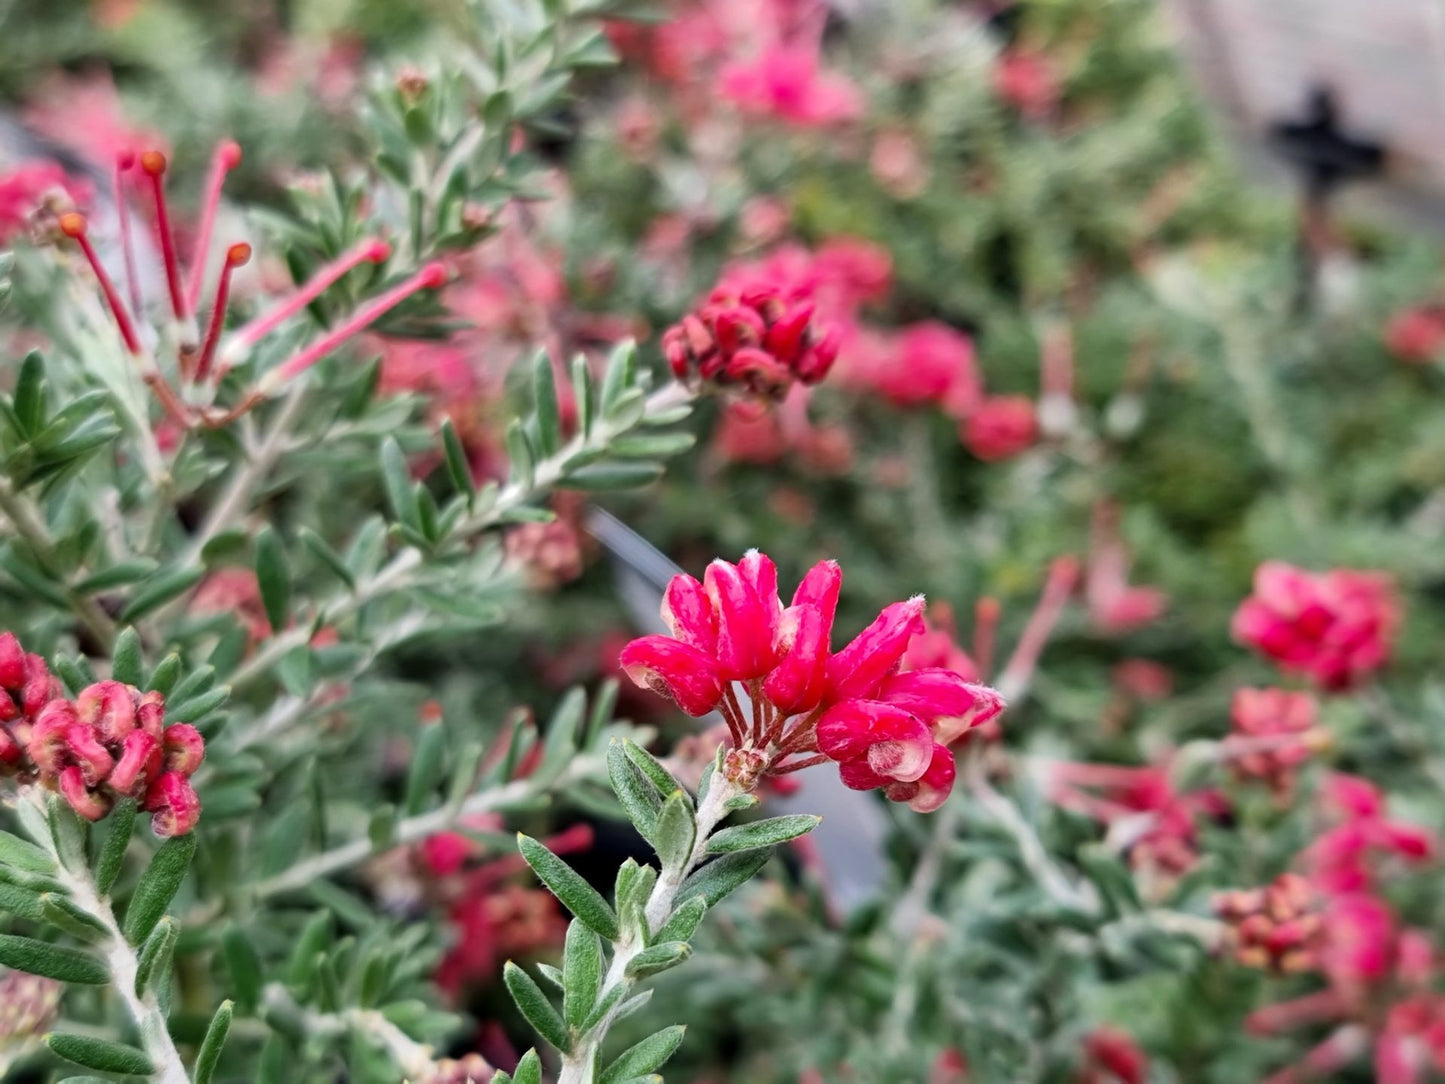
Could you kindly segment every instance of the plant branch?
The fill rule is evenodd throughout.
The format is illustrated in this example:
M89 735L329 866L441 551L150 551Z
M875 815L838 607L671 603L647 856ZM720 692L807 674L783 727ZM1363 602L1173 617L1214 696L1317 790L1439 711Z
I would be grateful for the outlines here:
M165 1015L159 1005L153 988L148 988L143 995L136 993L136 983L139 961L135 951L121 931L108 900L98 892L83 853L67 853L48 832L35 832L33 837L56 861L55 879L63 884L72 902L104 927L107 937L96 947L112 976L111 988L123 1003L139 1034L142 1045L155 1070L151 1078L154 1084L189 1084L189 1075L169 1033ZM30 786L25 796L39 809L42 821L45 817L46 791Z

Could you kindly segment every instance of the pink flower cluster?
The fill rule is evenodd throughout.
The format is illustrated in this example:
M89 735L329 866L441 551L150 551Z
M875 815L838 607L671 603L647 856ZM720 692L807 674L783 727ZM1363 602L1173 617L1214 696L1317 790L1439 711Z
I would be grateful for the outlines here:
M749 394L767 399L781 399L796 382L811 386L824 379L837 357L837 335L814 327L815 304L767 284L738 290L724 284L714 289L701 307L664 333L661 346L674 375L680 380L697 380L725 388L740 387Z
M1341 569L1315 574L1275 560L1262 564L1255 573L1253 594L1235 612L1232 628L1234 638L1268 656L1286 670L1304 674L1325 690L1351 688L1383 666L1388 661L1400 613L1389 579L1380 573Z
M1275 688L1242 688L1235 691L1231 708L1232 731L1223 744L1224 754L1237 776L1263 781L1282 799L1292 794L1296 769L1328 740L1328 735L1317 726L1318 706L1311 694Z
M845 784L854 789L883 789L887 796L923 812L938 808L950 792L956 771L950 745L1003 710L998 693L945 668L900 669L911 639L922 630L923 599L916 598L886 606L875 621L836 653L831 650L831 635L842 579L838 564L825 560L809 570L786 608L778 597L777 570L771 559L753 550L736 564L716 559L701 582L685 574L671 580L663 601L663 616L672 633L633 640L622 652L621 663L633 682L674 700L683 711L698 717L719 710L728 724L733 747L724 764L731 780L748 790L765 774L780 775L828 760L836 761Z
M1055 804L1108 825L1113 842L1128 853L1131 866L1165 888L1194 867L1199 857L1198 823L1203 818L1221 819L1231 809L1225 797L1213 788L1182 792L1174 784L1168 765L1132 766L1092 763L1060 762L1051 765L1048 774L1048 796Z
M1423 829L1388 818L1380 790L1366 779L1338 774L1326 778L1321 789L1325 815L1334 823L1298 856L1299 872L1288 872L1262 888L1222 893L1216 900L1216 910L1229 926L1228 942L1238 962L1278 972L1315 972L1326 982L1323 989L1258 1009L1245 1020L1248 1031L1270 1036L1305 1026L1330 1025L1327 1037L1295 1064L1269 1077L1268 1084L1286 1084L1324 1078L1372 1051L1377 1080L1390 1084L1420 1084L1433 1071L1445 1070L1445 998L1433 989L1440 956L1426 932L1402 927L1389 905L1376 894L1384 863L1417 864L1437 854L1435 838Z
M87 204L92 197L90 185L69 176L58 163L46 160L23 163L12 170L0 174L0 245L5 245L32 225L40 212L49 207L57 214L75 210L76 206Z
M200 804L189 779L204 759L204 740L196 729L187 724L164 725L165 701L159 692L144 693L119 681L101 681L86 688L71 702L38 655L26 654L12 633L0 633L0 773L57 790L80 815L93 822L105 816L119 797L131 797L152 814L152 829L161 837L186 834L199 820Z

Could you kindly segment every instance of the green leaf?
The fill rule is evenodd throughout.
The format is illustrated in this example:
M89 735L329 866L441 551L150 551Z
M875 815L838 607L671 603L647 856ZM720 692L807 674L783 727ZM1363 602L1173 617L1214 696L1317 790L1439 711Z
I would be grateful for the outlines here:
M175 923L167 917L161 920L147 939L140 953L135 981L135 992L137 997L143 997L148 989L163 990L170 976L172 957L178 933Z
M192 723L203 718L218 708L228 700L231 691L229 686L221 686L191 698L174 697L174 706L167 711L167 723Z
M663 459L672 457L691 449L696 441L696 436L689 432L642 434L618 438L608 445L609 454L626 459Z
M567 488L588 491L606 491L636 488L653 482L662 477L664 470L661 464L646 462L642 463L601 463L581 468L567 475L560 484Z
M630 987L624 983L616 983L598 1000L591 1011L584 1019L579 1029L580 1033L584 1034L596 1027L601 1021L625 995Z
M380 462L383 484L394 519L414 528L419 525L412 493L410 477L404 454L395 438L389 435L382 442L380 453Z
M259 1003L263 984L263 973L261 961L249 938L238 926L232 925L227 928L221 939L222 952L231 980L231 988L244 1013L253 1012Z
M13 395L13 408L15 417L22 434L27 437L36 435L40 429L46 413L46 387L43 358L38 351L32 350L23 359Z
M289 615L291 592L291 576L286 552L277 532L268 524L262 527L255 538L255 569L259 591L265 612L273 632L278 632L286 627Z
M148 1056L142 1051L134 1047L93 1037L59 1033L45 1035L45 1042L55 1054L66 1060L83 1067L116 1074L138 1076L150 1076L156 1071Z
M664 971L680 964L691 955L691 947L684 942L662 942L653 945L639 953L627 964L625 972L628 977L641 978Z
M578 428L584 440L590 438L594 422L597 415L597 391L586 356L580 353L573 357L571 365L571 376L573 391L577 406Z
M197 1056L192 1076L192 1084L210 1084L229 1032L233 1014L233 1003L227 999L217 1009L209 1025Z
M45 914L42 895L29 888L0 881L0 914L8 913L35 922L43 922Z
M601 988L603 973L603 959L601 946L596 934L577 918L569 924L564 948L563 965L564 1019L569 1027L578 1030L593 1008Z
M600 406L603 414L611 414L616 403L623 394L633 389L636 382L636 344L630 339L617 345L610 356L604 377L601 390Z
M689 941L696 931L707 910L707 904L703 896L694 896L678 906L668 920L655 934L655 938L658 942L677 941Z
M334 918L328 910L317 911L308 921L294 943L286 974L286 984L297 989L308 989L314 970L314 957L331 941Z
M341 556L314 531L306 527L300 527L297 532L298 539L327 568L343 582L349 590L354 590L356 586L356 578Z
M144 686L147 690L160 692L164 696L169 696L181 674L183 664L179 654L172 652L166 656L157 665Z
M523 857L542 881L569 910L608 942L615 941L619 932L616 914L599 893L569 866L534 838L518 833L518 845Z
M659 814L653 842L664 869L682 870L692 853L696 835L696 823L691 802L683 790L677 789L666 799Z
M153 574L159 566L157 562L148 558L139 558L116 564L85 577L74 584L74 590L80 595L89 595L138 582Z
M515 1070L514 1079L515 1084L542 1084L541 1065L539 1057L534 1049L529 1049L519 1062Z
M811 832L821 821L821 817L813 815L791 815L762 820L721 830L707 840L708 853L724 853L741 852L763 847L772 847Z
M466 495L470 500L477 493L468 456L451 419L448 417L443 419L440 429L446 467L451 481L458 492Z
M142 583L127 605L121 610L120 617L121 622L131 623L145 616L191 589L204 576L204 569L194 569L163 573Z
M114 808L108 819L110 826L109 834L101 849L96 869L96 888L103 895L109 893L121 871L132 834L137 814L137 804L134 798L123 798Z
M669 794L673 791L682 788L682 784L670 773L662 763L631 739L623 738L622 745L627 756L638 769L644 773L657 789L659 796Z
M102 985L110 983L110 973L104 963L85 953L21 936L0 934L0 964L12 969L68 983Z
M112 678L125 684L138 687L142 685L144 679L143 656L141 638L134 628L124 628L117 636L114 644L112 660Z
M561 425L555 377L551 360L545 349L539 349L532 359L532 375L535 415L539 453L543 458L555 455L561 443Z
M656 828L657 817L662 807L662 798L649 780L627 755L623 743L615 740L608 745L607 764L610 783L620 805L643 838L651 842Z
M664 1029L642 1040L621 1054L602 1074L599 1084L619 1084L632 1078L652 1073L666 1063L681 1045L686 1029L679 1024Z
M47 852L38 846L8 832L0 831L0 864L12 866L20 869L43 874L53 873L56 868L55 862Z
M536 456L520 420L513 420L506 433L506 444L509 460L509 478L512 483L525 491L531 491L535 486L535 468Z
M97 943L110 938L110 931L106 924L81 908L67 897L57 893L45 893L39 897L42 920L87 943Z
M127 908L124 927L125 937L133 944L139 944L146 940L176 895L186 875L197 845L194 832L168 840L159 848L146 871L142 876Z
M695 896L701 896L711 908L756 874L767 862L774 851L770 846L756 849L725 855L709 862L689 876L682 886L677 897L679 904Z
M514 963L508 960L504 968L504 981L518 1009L542 1038L564 1053L570 1051L571 1043L565 1024L553 1005L533 979Z
M447 734L444 727L439 723L426 726L422 729L412 760L411 768L409 773L404 807L406 815L411 816L419 812L429 796L434 792L442 775Z

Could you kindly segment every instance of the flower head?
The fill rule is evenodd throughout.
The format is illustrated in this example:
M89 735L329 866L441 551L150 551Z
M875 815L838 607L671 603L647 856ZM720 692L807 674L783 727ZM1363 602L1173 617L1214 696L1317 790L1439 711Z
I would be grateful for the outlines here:
M1235 612L1232 628L1235 639L1260 651L1287 670L1305 674L1324 689L1335 690L1351 687L1383 666L1389 658L1394 633L1399 621L1399 609L1389 580L1383 574L1345 569L1313 573L1273 560L1260 566L1254 577L1254 592Z
M1246 689L1235 691L1231 709L1232 732L1224 741L1224 754L1237 776L1262 780L1278 795L1286 796L1291 792L1296 768L1307 760L1327 739L1327 734L1317 727L1317 704L1311 694L1280 689Z
M665 592L661 614L671 633L634 640L622 651L622 666L635 683L669 697L691 715L719 710L727 723L733 748L723 767L736 784L748 789L765 777L782 775L826 760L837 762L844 784L856 789L882 789L889 798L925 811L939 807L952 788L956 766L949 745L1002 712L1004 702L996 692L944 667L900 668L911 641L923 629L921 596L885 607L876 620L836 653L832 649L832 631L841 587L842 571L831 561L821 562L808 571L785 607L779 597L777 569L767 556L752 550L737 563L713 561L701 582L684 574L673 579Z
M1039 429L1034 401L1024 396L992 396L984 399L960 424L960 436L963 443L975 456L985 461L995 461L1014 457L1032 447L1038 438Z

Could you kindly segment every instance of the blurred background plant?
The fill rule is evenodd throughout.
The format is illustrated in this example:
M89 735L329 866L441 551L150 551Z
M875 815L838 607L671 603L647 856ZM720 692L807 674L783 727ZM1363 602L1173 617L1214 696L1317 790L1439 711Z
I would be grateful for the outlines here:
M158 690L206 739L195 863L175 899L168 1028L189 1059L223 999L235 1002L218 1079L486 1079L535 1042L503 990L503 961L558 961L566 915L517 860L508 828L541 838L606 893L621 859L650 855L606 790L602 748L623 727L691 783L711 752L663 702L612 680L639 619L616 572L649 558L595 529L594 499L691 573L756 545L778 560L787 583L824 557L848 570L839 626L855 631L887 601L924 592L930 628L909 667L945 665L1002 687L1011 710L968 738L953 799L929 818L883 806L869 898L840 897L838 857L800 844L702 926L687 967L652 979L658 995L613 1028L618 1049L675 1022L690 1028L668 1075L689 1080L1087 1081L1424 1080L1445 1068L1435 965L1442 883L1435 841L1445 750L1437 645L1445 621L1439 361L1445 346L1436 240L1342 217L1310 233L1291 194L1247 185L1183 76L1150 0L825 5L804 0L680 0L659 4L296 0L223 10L183 0L0 4L0 88L9 104L0 169L4 350L2 622L77 695L98 675ZM762 287L807 306L837 358L823 383L790 382L766 410L731 393L700 398L671 381L663 334L716 288L745 300ZM16 975L14 1022L0 1009L0 1051L18 1080L64 1076L39 1034L133 1039L111 1002ZM161 149L177 247L209 314L224 246L248 241L214 380L193 379L204 333L172 312L148 174L116 161ZM129 351L60 216L86 214L103 267L153 315ZM4 935L57 940L35 869L6 877ZM161 412L132 357L149 358L189 408L237 414L218 428ZM243 323L309 281L325 285L265 339ZM226 138L244 149L206 233L213 149ZM153 849L136 833L115 893L129 900ZM124 218L140 251L133 286L117 238ZM352 270L327 278L336 261L381 241ZM307 355L338 336L340 357Z

